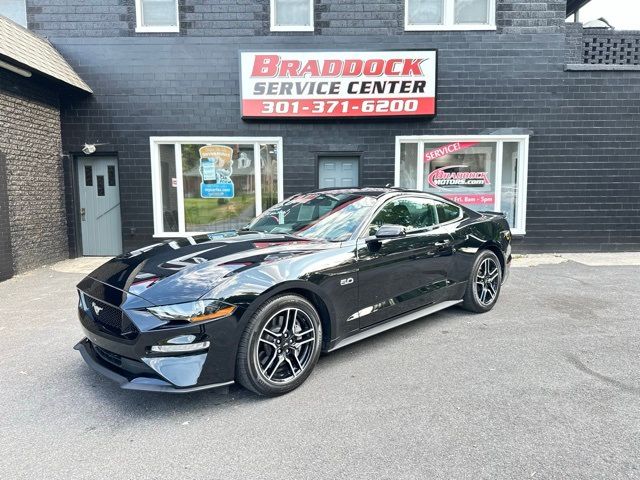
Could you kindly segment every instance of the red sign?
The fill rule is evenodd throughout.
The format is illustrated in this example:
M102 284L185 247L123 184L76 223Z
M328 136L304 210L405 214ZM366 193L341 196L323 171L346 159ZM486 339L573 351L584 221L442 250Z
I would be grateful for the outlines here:
M462 193L458 194L447 194L441 195L457 203L465 205L494 205L495 201L495 196L493 193L473 194L469 194Z
M436 51L340 52L241 52L242 100L242 116L254 118L411 116L435 115Z
M434 159L442 157L459 151L468 148L476 146L480 142L455 142L424 152L424 161L428 162Z

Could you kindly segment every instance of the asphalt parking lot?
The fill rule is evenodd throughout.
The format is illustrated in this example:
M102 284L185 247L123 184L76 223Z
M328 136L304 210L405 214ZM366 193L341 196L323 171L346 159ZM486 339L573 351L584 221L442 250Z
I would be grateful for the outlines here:
M483 316L450 309L323 357L312 376L301 388L281 398L264 399L233 386L227 395L209 391L183 396L124 391L94 373L71 347L82 337L75 317L76 301L74 286L83 275L44 268L0 284L0 479L91 479L346 478L493 478L640 478L640 266L589 266L570 261L556 264L515 268L496 308Z

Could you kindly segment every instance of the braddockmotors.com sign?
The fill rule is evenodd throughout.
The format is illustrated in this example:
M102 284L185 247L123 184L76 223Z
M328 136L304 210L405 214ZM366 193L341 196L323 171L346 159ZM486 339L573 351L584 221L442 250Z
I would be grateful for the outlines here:
M242 116L247 118L310 117L342 117L435 115L436 67L436 51L343 52L241 52L242 106Z

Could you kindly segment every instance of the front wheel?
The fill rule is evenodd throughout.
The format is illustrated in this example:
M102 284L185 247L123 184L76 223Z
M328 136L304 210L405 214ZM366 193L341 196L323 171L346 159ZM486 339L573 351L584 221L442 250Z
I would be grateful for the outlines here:
M320 354L322 339L322 328L319 316L313 305L301 296L288 294L275 297L269 300L254 313L245 330L240 341L236 365L238 382L248 389L262 395L273 396L284 394L296 388L304 382L314 368Z
M500 263L496 255L491 250L481 250L477 256L472 267L463 299L462 307L470 311L481 313L491 310L495 304L499 295L502 282L502 272Z

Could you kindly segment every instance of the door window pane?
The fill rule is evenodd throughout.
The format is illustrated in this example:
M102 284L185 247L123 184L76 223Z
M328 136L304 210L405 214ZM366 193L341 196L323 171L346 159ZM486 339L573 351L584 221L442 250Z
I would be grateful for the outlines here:
M418 25L423 24L429 24L434 25L443 23L444 13L444 0L407 0L407 10L408 24Z
M97 196L105 196L105 191L104 176L102 175L98 175L97 178Z
M162 206L163 224L164 232L179 232L179 224L177 194L177 185L175 155L175 145L163 144L159 146L159 153L161 176Z
M517 217L518 180L518 171L520 144L516 142L505 142L503 145L502 184L501 189L501 203L500 210L506 213L507 220L512 227L521 221Z
M85 175L85 186L93 186L92 166L90 165L85 165L84 169Z
M489 1L495 1L493 0L455 0L455 24L489 24Z
M280 26L310 26L311 8L311 0L275 0L275 25Z
M437 215L435 203L429 199L400 199L389 201L375 217L371 224L369 232L372 236L383 225L387 224L404 226L408 231L427 228L437 224Z
M456 202L480 210L494 208L495 196L496 142L452 142L444 144L425 144L424 167L424 190L430 192L439 194Z
M141 0L142 18L141 24L144 26L178 26L177 15L176 0Z
M115 167L114 165L109 165L108 168L108 185L111 186L116 186L116 182Z
M418 145L417 143L401 143L400 148L400 157L399 188L415 189L417 186L417 167Z
M188 232L238 229L247 224L255 215L254 144L221 145L209 146L201 144L182 144L182 175L184 200L185 230Z

